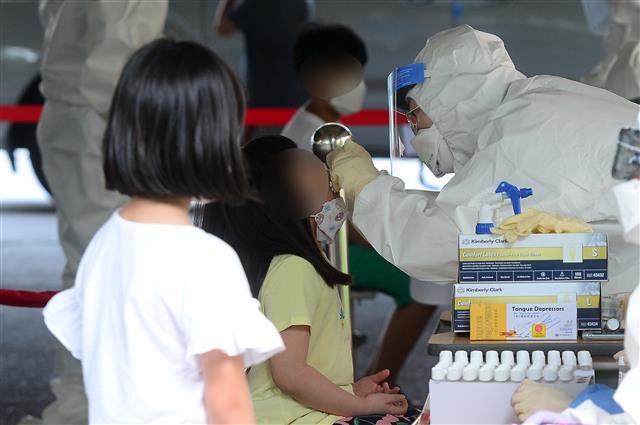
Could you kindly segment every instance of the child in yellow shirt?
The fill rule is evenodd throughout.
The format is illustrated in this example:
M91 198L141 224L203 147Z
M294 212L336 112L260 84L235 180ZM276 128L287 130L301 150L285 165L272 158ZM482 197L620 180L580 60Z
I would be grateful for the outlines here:
M342 200L331 191L326 167L312 153L295 148L296 144L283 136L268 136L253 141L243 149L249 169L251 185L256 199L238 207L213 203L206 205L201 218L201 227L226 241L238 252L253 291L260 301L263 313L274 323L285 343L286 351L275 356L269 361L253 367L248 375L256 416L259 423L291 424L295 423L346 424L357 422L361 424L379 423L411 424L418 412L413 410L409 414L405 396L385 382L390 371L384 370L354 382L351 346L351 331L345 320L337 285L350 285L351 277L333 268L320 251L318 240L331 241L346 218L346 208Z

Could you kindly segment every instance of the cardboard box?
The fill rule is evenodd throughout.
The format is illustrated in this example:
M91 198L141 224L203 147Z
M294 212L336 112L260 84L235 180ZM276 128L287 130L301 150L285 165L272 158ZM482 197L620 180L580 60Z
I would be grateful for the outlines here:
M463 283L546 281L608 281L608 249L606 233L587 233L585 234L533 234L509 244L501 235L459 235L459 271L458 282Z
M576 294L566 294L559 297L558 302L554 303L528 304L506 304L472 303L470 307L470 340L575 340L577 336L577 321Z
M520 383L516 382L492 382L438 381L430 380L429 385L431 425L448 424L513 424L520 423L511 406L511 398ZM573 398L593 383L593 371L576 371L576 374L589 375L587 379L577 379L571 382L563 382L545 383L569 394Z
M600 282L582 282L570 281L561 283L553 282L492 283L491 284L467 283L454 284L454 291L452 311L452 325L454 332L470 332L470 307L471 303L508 304L534 304L557 303L564 294L575 294L577 309L577 330L601 330L600 291Z

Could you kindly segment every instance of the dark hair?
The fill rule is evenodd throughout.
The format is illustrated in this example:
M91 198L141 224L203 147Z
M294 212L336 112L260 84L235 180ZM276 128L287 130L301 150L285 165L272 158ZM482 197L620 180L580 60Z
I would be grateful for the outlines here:
M142 47L131 56L124 68L114 94L104 138L104 170L107 188L131 196L150 198L190 197L223 200L234 203L243 201L249 191L239 145L244 115L244 98L240 84L228 66L209 49L195 42L159 39Z
M294 48L294 62L296 71L300 71L302 67L306 62L310 62L322 64L329 64L338 62L347 57L355 58L360 64L365 65L367 61L367 53L365 45L359 36L349 28L343 25L335 24L323 24L312 22L304 26L297 38Z
M253 295L257 297L272 260L275 256L288 254L298 256L309 261L329 286L351 283L351 277L335 269L325 258L318 247L308 218L301 219L294 212L297 207L296 195L287 172L287 162L292 158L286 152L298 147L294 142L284 136L268 136L252 140L244 149L245 158L249 169L251 186L262 200L248 200L244 205L234 206L219 202L209 203L197 213L196 223L206 231L219 237L235 249L239 256L248 278Z

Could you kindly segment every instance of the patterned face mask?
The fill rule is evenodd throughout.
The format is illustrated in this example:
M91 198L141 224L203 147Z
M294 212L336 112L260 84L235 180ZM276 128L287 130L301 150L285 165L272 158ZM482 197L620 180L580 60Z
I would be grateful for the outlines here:
M317 226L317 240L321 242L333 243L338 230L341 228L347 217L347 206L342 198L338 197L324 203L321 211L311 216L311 217L315 219Z

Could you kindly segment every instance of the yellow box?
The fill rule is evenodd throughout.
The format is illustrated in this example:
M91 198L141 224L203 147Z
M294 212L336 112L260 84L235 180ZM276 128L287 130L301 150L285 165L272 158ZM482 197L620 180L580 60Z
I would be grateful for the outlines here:
M533 304L509 304L473 303L470 307L470 340L574 340L577 336L577 325L575 295L573 293L573 300L566 299L562 302Z

